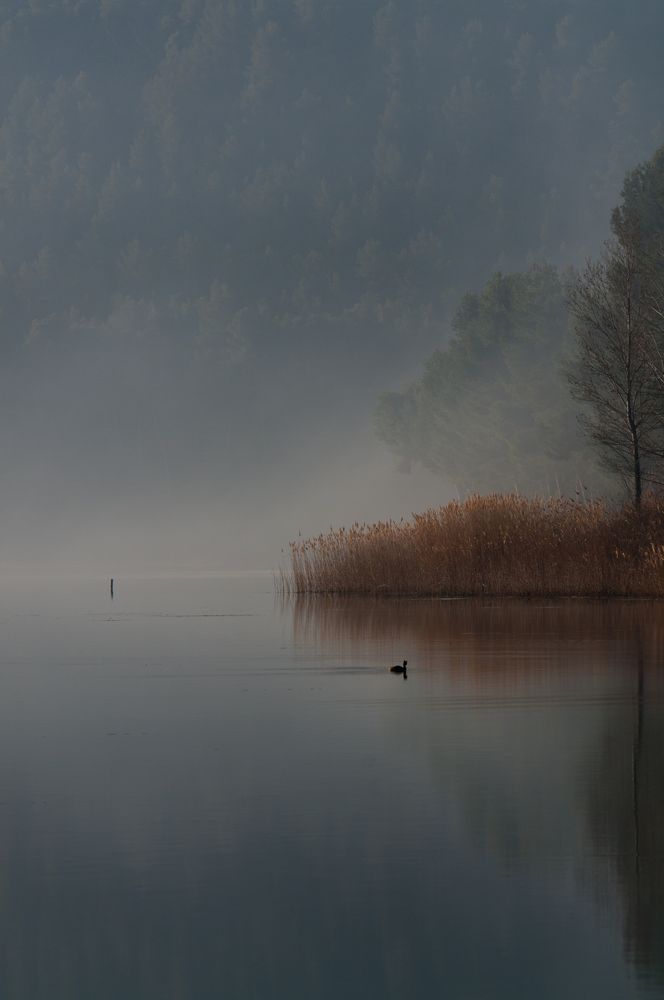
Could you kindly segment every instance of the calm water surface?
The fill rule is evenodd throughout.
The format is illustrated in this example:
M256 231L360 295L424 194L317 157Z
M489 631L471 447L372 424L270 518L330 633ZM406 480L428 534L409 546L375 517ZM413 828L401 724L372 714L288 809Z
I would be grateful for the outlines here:
M620 1000L664 996L664 605L651 603L538 603L302 601L280 606L269 579L118 580L112 603L104 581L0 585L0 997L21 1000L206 1000L210 998L445 998L449 1000ZM407 682L385 669L405 657L410 661Z

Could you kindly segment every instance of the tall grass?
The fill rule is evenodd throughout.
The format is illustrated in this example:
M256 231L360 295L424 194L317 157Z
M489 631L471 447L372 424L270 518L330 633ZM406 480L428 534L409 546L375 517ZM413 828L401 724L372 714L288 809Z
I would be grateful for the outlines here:
M639 511L630 505L616 510L599 501L580 502L564 499L535 499L512 495L477 496L413 515L410 520L357 524L291 544L291 568L282 577L283 588L291 593L379 594L409 596L664 596L664 498L646 496Z

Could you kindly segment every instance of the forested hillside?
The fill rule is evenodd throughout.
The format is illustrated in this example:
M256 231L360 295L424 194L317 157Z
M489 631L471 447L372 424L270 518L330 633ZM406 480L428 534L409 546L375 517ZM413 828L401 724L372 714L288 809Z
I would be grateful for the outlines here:
M664 25L661 3L640 0L638 19L618 2L469 2L353 3L348 0L276 0L242 4L229 0L85 0L51 3L2 3L2 130L0 147L4 333L6 340L57 339L82 320L105 319L122 298L141 305L158 304L163 332L216 349L235 362L252 348L280 353L288 342L306 339L325 316L342 322L344 336L411 339L459 294L497 267L520 265L533 254L564 261L592 249L626 169L651 149L661 134L662 67L658 42Z
M407 3L345 0L24 0L0 3L0 341L2 386L0 447L10 490L23 467L38 491L40 473L26 467L26 454L46 456L51 471L86 469L87 489L127 467L146 480L177 464L209 478L294 450L301 421L340 441L358 421L367 423L376 393L410 373L449 336L448 321L466 291L480 288L494 271L522 270L542 260L565 266L597 250L627 168L650 155L663 138L664 10L659 0L639 0L629 7L614 0L411 0Z

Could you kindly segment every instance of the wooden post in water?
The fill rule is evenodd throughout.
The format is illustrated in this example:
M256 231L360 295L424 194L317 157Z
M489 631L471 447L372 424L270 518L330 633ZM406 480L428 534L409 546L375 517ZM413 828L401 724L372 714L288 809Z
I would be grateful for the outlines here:
M110 583L110 595L112 599L114 595L114 580L115 579L111 578Z

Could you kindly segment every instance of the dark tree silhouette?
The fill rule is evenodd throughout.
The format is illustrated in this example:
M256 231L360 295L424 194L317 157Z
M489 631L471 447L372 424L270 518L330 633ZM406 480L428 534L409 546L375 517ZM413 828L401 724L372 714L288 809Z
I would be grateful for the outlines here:
M638 227L628 223L618 212L614 217L614 238L606 244L604 254L598 262L590 261L571 287L569 300L576 336L576 357L568 367L568 377L574 396L588 406L581 419L598 449L603 464L608 470L621 476L630 486L634 502L638 507L645 485L661 483L662 457L664 453L664 394L658 373L657 347L661 323L657 307L661 279L651 254L640 237Z

